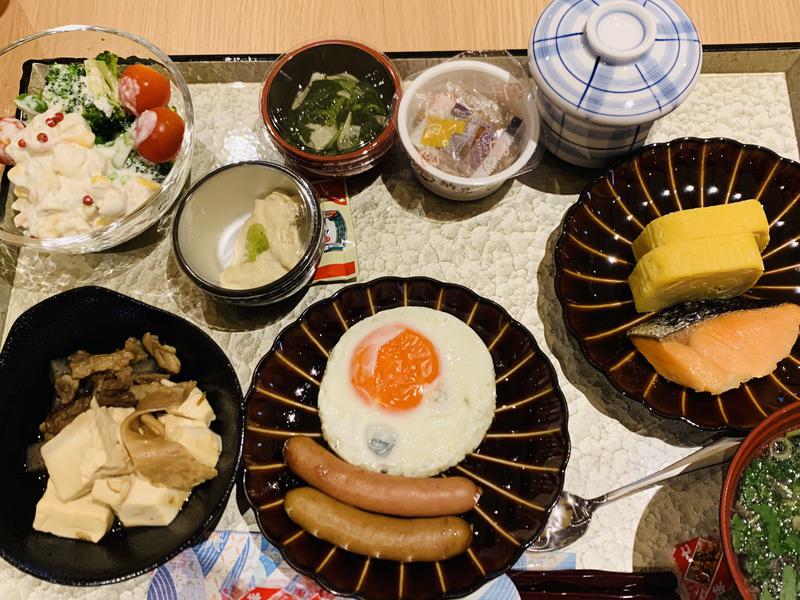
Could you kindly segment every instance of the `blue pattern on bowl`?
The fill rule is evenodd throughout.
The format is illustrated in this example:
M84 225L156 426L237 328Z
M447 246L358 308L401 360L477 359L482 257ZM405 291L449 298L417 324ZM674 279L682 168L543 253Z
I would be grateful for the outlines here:
M599 122L610 125L641 121L659 117L675 108L692 87L701 66L701 49L696 28L673 0L647 0L641 8L649 14L655 27L655 40L651 47L641 49L643 53L638 59L615 64L613 57L601 56L590 43L584 30L593 12L605 6L630 4L640 7L634 0L606 2L591 0L555 0L545 9L534 28L529 49L531 71L538 84L552 100L564 109L578 114L589 113Z
M543 11L532 32L528 48L530 69L538 88L537 101L543 125L542 141L546 147L562 159L582 166L599 167L642 146L652 123L658 118L674 110L687 96L698 78L702 62L702 47L695 27L679 6L671 0L555 0Z

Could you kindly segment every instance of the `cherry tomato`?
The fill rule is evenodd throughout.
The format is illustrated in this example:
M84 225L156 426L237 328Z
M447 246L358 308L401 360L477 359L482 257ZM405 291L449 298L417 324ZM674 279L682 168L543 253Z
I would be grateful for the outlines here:
M14 164L14 160L8 154L6 149L11 140L17 134L24 128L24 124L16 118L4 117L0 119L0 163L8 165ZM24 147L24 142L21 146Z
M166 107L161 106L146 110L139 115L134 124L134 143L141 156L154 163L162 163L170 161L178 154L183 138L185 125L183 119L174 111Z
M121 104L128 111L137 116L145 110L167 105L170 98L170 85L168 79L157 71L145 65L137 64L126 67L119 78L118 90Z

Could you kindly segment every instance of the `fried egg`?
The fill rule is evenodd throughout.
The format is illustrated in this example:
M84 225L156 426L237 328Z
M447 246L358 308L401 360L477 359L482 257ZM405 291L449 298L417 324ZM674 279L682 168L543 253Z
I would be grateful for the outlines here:
M345 332L333 349L321 382L318 403L323 435L330 448L347 462L375 471L398 475L423 477L438 473L458 463L480 444L493 419L496 393L493 361L487 348L476 332L453 315L424 307L403 307L380 312L359 322Z

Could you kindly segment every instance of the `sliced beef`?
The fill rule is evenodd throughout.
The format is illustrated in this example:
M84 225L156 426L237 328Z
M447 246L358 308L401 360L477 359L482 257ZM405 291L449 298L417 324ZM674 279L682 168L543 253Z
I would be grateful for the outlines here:
M39 429L45 436L46 441L57 434L81 413L88 409L91 401L91 397L81 397L66 405L58 407L51 411L43 423L40 424Z
M158 365L154 359L147 354L144 359L135 361L131 364L134 374L155 373L160 370Z
M134 384L142 384L155 383L159 382L163 379L169 380L172 374L166 373L156 372L138 373L134 372L133 377Z
M133 355L133 362L136 363L143 361L149 358L149 356L142 343L138 338L130 337L125 342L124 349L132 353Z
M196 382L192 381L188 381L179 383L173 386L165 386L157 382L139 385L134 385L131 390L138 400L137 410L142 410L153 407L164 407L180 405L188 396L196 386Z
M57 398L57 404L64 405L71 403L74 399L79 386L79 381L72 378L71 374L65 373L56 378L53 382Z
M126 407L131 407L135 406L137 401L130 389L133 384L133 375L131 367L125 367L114 372L107 371L94 374L88 378L93 382L92 395L96 398L98 405L103 406Z
M96 373L104 371L117 371L123 368L128 367L133 359L133 353L126 350L121 350L108 354L85 355L74 360L74 355L70 357L70 366L73 379L82 379Z

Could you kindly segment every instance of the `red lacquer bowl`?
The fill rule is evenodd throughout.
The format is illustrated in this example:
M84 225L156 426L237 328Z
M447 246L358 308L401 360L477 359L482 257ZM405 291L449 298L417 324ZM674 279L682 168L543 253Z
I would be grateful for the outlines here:
M284 158L293 165L308 172L325 176L349 176L365 171L370 168L391 149L397 135L395 123L397 110L402 91L402 85L399 73L391 61L382 53L358 42L341 39L333 39L312 42L289 52L278 59L267 74L262 90L260 102L261 113L268 135ZM382 131L370 142L353 150L337 154L316 153L297 146L285 139L284 121L297 94L308 82L315 71L330 75L344 71L371 84L385 103L388 117Z
M773 413L750 433L738 449L729 466L723 486L720 507L720 530L724 553L737 588L745 600L754 600L731 540L731 522L734 512L734 506L742 473L752 460L760 455L771 441L785 434L786 432L800 427L800 403L794 403Z

